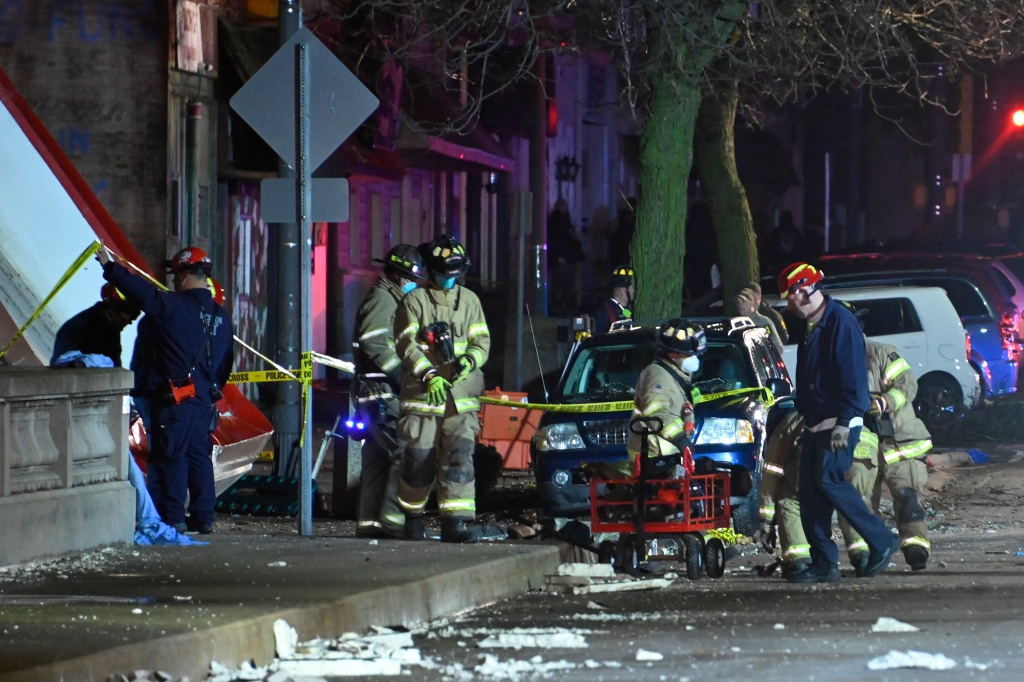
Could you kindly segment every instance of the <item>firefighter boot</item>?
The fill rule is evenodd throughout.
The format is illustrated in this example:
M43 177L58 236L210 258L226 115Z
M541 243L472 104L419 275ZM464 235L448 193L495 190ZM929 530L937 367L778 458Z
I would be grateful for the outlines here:
M904 556L907 563L913 571L919 571L926 568L929 555L928 551L924 547L914 544L902 547Z
M422 514L406 514L403 535L406 540L419 541L425 540L426 536L424 518Z
M788 580L788 576L806 571L810 566L810 558L801 558L793 561L783 562L781 573L781 577Z
M856 577L863 577L869 560L870 553L868 551L850 552L849 557L850 563L854 570Z
M441 534L440 538L442 542L455 543L463 543L474 542L479 539L478 533L474 532L474 528L467 526L466 521L460 518L446 517L441 518Z

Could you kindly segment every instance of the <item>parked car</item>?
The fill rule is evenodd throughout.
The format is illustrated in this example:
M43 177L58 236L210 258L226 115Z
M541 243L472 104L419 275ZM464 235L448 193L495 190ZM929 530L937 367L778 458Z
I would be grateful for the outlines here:
M731 473L734 529L749 536L758 528L758 497L764 449L772 429L792 406L792 383L781 357L764 329L756 327L748 317L692 319L705 327L708 345L694 383L706 399L695 404L696 427L693 452L695 459L709 458ZM627 427L632 408L614 412L545 412L530 447L543 515L550 517L580 516L589 513L589 487L584 462L615 462L626 458ZM655 327L643 327L598 335L579 342L572 351L550 403L565 405L631 400L640 372L656 358Z
M825 256L817 261L824 274L826 289L868 286L936 286L944 290L970 336L971 362L981 379L982 397L990 398L1015 393L1017 385L1020 350L1017 330L1022 311L1015 306L1005 272L993 265L992 258L943 254L912 255L902 254L861 254L838 256Z
M861 316L867 337L896 346L918 377L919 388L914 404L918 414L933 431L941 431L951 425L964 409L974 406L980 396L980 377L970 363L970 339L945 291L938 287L921 287L913 286L883 287L871 286L859 288L826 288L827 293L835 298L848 301L866 312ZM800 334L794 332L784 349L783 357L791 376L796 377L797 344ZM785 310L785 303L771 297L765 297L775 306Z

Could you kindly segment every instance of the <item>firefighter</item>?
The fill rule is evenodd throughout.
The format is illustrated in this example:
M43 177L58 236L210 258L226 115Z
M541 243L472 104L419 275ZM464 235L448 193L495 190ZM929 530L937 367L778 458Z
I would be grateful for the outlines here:
M631 266L625 265L616 267L612 272L609 282L611 289L611 297L605 300L598 308L595 315L594 328L594 334L602 334L608 332L613 323L631 319L632 315L631 307L635 297L635 273Z
M802 433L804 429L804 421L797 411L790 411L773 431L766 448L759 502L760 532L762 547L770 554L775 553L774 538L781 545L782 575L785 579L810 567L810 547L801 523L798 490Z
M352 395L357 402L358 412L369 426L367 437L362 446L362 464L356 537L402 537L406 517L397 502L398 470L405 444L398 436L399 405L398 400L401 378L401 360L397 354L393 330L397 309L404 296L417 287L424 277L424 263L416 246L400 244L393 247L383 259L373 259L384 264L383 273L362 301L356 315L353 348L356 375Z
M899 548L900 542L870 510L852 484L845 480L863 424L863 416L870 406L864 337L853 314L821 292L822 273L811 264L798 262L786 267L778 276L778 290L791 312L807 323L807 330L799 347L795 407L805 419L805 430L802 437L799 494L802 524L810 546L811 564L806 570L788 575L787 580L799 583L839 581L838 549L832 539L832 515L838 510L868 542L870 556L863 575L870 577L886 569L893 553Z
M232 364L233 333L230 319L225 310L214 302L207 282L212 264L206 253L195 247L186 247L165 263L173 276L174 292L165 292L111 259L106 249L100 249L97 254L105 278L131 299L138 300L152 327L145 339L154 347L149 349L151 362L144 363L146 376L137 377L137 386L143 386L152 408L151 453L147 473L147 485L163 521L182 532L188 529L205 534L213 532L215 495L211 434L216 424L217 413L214 405L220 397L220 387L227 382ZM186 497L190 513L186 521Z
M920 501L928 473L923 459L932 446L930 433L916 414L912 402L917 395L918 384L914 372L895 346L867 339L867 364L871 397L870 409L865 421L873 427L871 431L865 430L855 456L855 463L848 476L869 506L877 512L881 481L885 482L893 498L893 511L904 557L911 570L925 570L930 553L925 510ZM859 576L863 572L867 557L867 549L862 538L844 520L840 520L851 563Z
M630 424L642 418L659 417L662 423L659 433L648 435L648 459L670 457L678 463L680 453L688 446L695 429L695 423L691 395L693 374L700 369L700 357L707 348L705 330L699 325L677 318L664 323L656 332L657 358L644 369L639 378L634 393L634 410ZM627 439L627 447L630 457L618 466L618 479L632 476L634 462L642 451L642 437L629 428Z
M398 309L395 324L396 347L403 366L398 434L407 444L400 470L398 501L405 514L405 537L416 541L425 538L423 511L436 481L442 542L472 542L489 535L489 529L474 523L476 508L473 454L480 429L478 414L485 381L481 369L488 357L492 339L477 295L457 282L471 264L462 244L444 234L426 245L424 261L428 275L428 285L409 292Z
M55 336L53 352L50 364L56 365L61 356L70 351L78 351L86 355L93 354L107 356L112 362L114 367L121 367L122 350L120 337L123 330L141 315L141 307L136 303L127 299L116 287L108 283L101 287L101 300L89 308L78 313L62 325Z

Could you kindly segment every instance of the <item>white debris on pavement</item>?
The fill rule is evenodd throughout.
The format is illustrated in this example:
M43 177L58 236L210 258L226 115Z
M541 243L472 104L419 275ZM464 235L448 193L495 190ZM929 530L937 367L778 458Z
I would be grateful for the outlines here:
M585 648L589 646L583 636L574 632L559 629L542 632L500 632L486 638L478 643L478 647L483 648Z
M957 667L957 662L941 654L935 654L910 650L906 651L897 651L893 650L882 656L868 662L867 667L871 670L888 670L906 668L911 668L933 670L947 670Z
M267 564L268 567L284 567L288 564L284 561L275 561Z
M875 624L871 627L871 632L878 633L913 632L919 631L918 627L909 624L890 617L879 617Z
M660 661L664 659L664 655L658 652L647 650L640 648L636 654L636 660L639 662L649 662Z
M478 675L492 679L516 682L524 678L531 679L538 675L546 676L553 672L571 670L576 669L576 664L564 660L545 662L540 656L536 656L527 661L512 660L502 661L492 654L485 654L482 662L474 668L474 672Z
M275 638L275 650L278 658L289 658L293 656L298 639L297 631L282 619L276 619L273 625L273 629Z
M589 601L586 606L586 608L596 610L606 610L609 608L598 603L593 601Z
M596 577L615 577L613 565L600 563L595 564L575 563L563 563L556 568L556 575L561 576Z

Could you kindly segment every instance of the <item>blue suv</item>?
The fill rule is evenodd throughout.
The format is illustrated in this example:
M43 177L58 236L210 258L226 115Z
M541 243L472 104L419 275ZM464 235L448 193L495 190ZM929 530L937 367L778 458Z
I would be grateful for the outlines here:
M756 327L748 317L690 319L706 328L708 346L694 379L696 428L693 453L697 465L731 472L733 523L735 531L750 536L758 528L758 497L764 449L773 428L792 407L792 384L782 359L764 329ZM545 517L583 516L589 513L589 485L584 462L612 463L626 458L627 427L632 411L633 390L642 370L656 358L655 327L615 331L582 340L574 347L550 403L566 405L623 402L624 410L611 412L573 411L545 411L530 447L542 512Z

